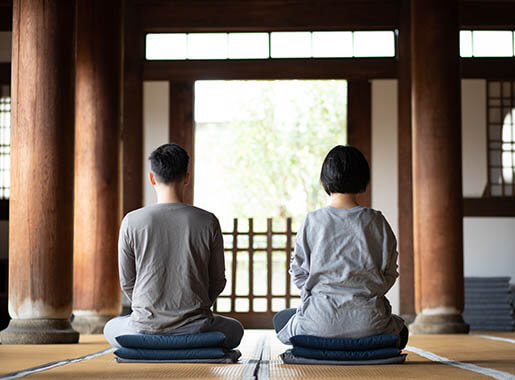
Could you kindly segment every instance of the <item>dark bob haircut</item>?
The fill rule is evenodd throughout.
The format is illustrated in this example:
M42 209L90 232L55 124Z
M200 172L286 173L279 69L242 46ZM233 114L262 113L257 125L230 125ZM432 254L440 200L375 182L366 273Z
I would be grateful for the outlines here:
M322 166L320 178L323 187L327 194L338 193L360 193L365 191L370 181L370 169L367 161L362 153L354 147L338 145L331 149L325 158Z
M154 173L158 182L167 184L182 180L186 176L189 160L189 154L180 146L171 142L171 144L165 144L160 146L151 153L149 157L152 172Z

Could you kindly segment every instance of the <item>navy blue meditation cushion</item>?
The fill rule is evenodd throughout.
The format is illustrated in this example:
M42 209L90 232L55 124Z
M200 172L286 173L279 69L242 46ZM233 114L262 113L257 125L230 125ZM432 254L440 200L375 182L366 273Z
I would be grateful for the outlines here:
M403 354L393 357L380 359L366 360L328 360L314 359L302 357L294 356L291 351L292 350L288 350L280 355L280 356L284 363L288 364L305 365L343 365L347 366L352 365L378 365L395 364L399 364L403 363L406 359L407 354Z
M225 349L217 347L204 348L184 349L177 349L173 350L169 349L152 349L130 348L124 348L122 347L114 352L115 355L124 359L149 360L178 360L207 359L215 359L222 358L227 354Z
M348 360L371 360L389 358L401 355L401 349L393 347L354 351L334 350L321 350L295 346L291 351L294 356L314 359L325 360L343 361Z
M290 340L293 346L324 350L366 350L389 347L399 347L399 338L397 335L389 334L357 338L328 338L306 335L299 335L291 337Z
M189 335L145 335L141 334L135 335L123 335L116 337L117 342L123 347L128 348L155 349L182 349L197 348L220 347L222 346L226 338L224 334L220 332L207 332L205 333L201 333Z

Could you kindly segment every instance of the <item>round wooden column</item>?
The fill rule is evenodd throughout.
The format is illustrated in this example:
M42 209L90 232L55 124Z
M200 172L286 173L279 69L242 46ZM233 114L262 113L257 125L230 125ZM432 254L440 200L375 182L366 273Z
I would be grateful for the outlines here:
M117 260L117 241L120 218L120 129L121 19L121 0L78 1L75 122L76 128L75 169L74 271L74 316L73 327L83 333L102 333L105 322L121 313L121 294L119 284Z
M417 318L410 328L411 333L466 333L468 329L461 316L464 301L463 284L462 180L461 163L461 107L460 90L458 1L454 0L412 1L412 88L413 122L413 193L414 223L415 276Z
M73 1L63 0L34 1L24 0L15 0L13 6L12 115L11 146L11 180L9 250L9 312L12 318L8 327L0 335L2 344L24 343L28 344L51 343L73 343L78 341L79 334L72 329L68 320L72 311L73 186L74 108L73 76L75 7Z

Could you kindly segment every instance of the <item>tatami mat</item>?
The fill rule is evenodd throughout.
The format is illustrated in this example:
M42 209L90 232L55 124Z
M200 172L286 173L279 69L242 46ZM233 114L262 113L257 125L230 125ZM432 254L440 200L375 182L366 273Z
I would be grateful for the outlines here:
M239 364L119 364L114 361L113 353L109 353L92 359L68 364L30 375L27 378L58 379L241 379L252 379L257 365L256 350L264 336L268 343L260 356L258 380L299 378L309 380L327 380L347 378L364 379L380 378L387 379L417 379L421 378L464 379L488 378L488 376L441 362L434 361L408 351L407 363L400 365L374 366L302 366L283 365L278 355L288 348L277 340L273 331L267 330L247 330L239 348L243 355ZM409 345L457 362L470 363L480 367L501 371L509 378L511 373L515 379L515 344L475 336L457 335L410 336ZM81 344L74 345L22 346L6 345L0 347L0 374L35 366L50 362L82 356L103 350L108 347L102 336L81 336ZM515 333L502 333L488 332L488 335L511 339L515 339ZM486 335L485 332L473 333Z
M409 353L405 364L398 365L376 366L324 366L292 365L283 364L278 355L286 350L288 346L282 344L276 339L271 339L271 347L270 379L283 379L300 378L306 380L327 380L352 378L353 379L370 379L374 378L389 379L418 379L423 378L446 379L483 379L488 377L476 373L442 364L433 362L425 358L415 354ZM515 356L515 347L513 347L513 353ZM412 337L410 337L410 345Z
M41 365L50 362L63 360L74 357L79 357L103 350L109 347L109 345L102 335L81 335L79 344L63 345L8 345L0 344L0 375L7 373Z

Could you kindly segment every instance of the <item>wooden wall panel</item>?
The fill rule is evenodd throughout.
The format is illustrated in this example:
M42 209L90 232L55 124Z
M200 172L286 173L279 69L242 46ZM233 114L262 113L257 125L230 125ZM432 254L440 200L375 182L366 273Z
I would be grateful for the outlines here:
M364 155L368 161L372 172L373 169L371 165L372 161L371 132L371 83L367 80L352 80L348 82L348 111L347 130L348 132L347 143L359 149ZM371 207L371 190L372 182L365 193L359 195L358 199L361 204L367 207Z
M188 153L190 157L189 170L191 176L191 180L185 191L185 202L193 205L194 171L194 155L195 157L194 146L194 82L170 82L170 135L170 142L176 143L183 147Z

